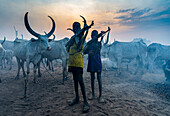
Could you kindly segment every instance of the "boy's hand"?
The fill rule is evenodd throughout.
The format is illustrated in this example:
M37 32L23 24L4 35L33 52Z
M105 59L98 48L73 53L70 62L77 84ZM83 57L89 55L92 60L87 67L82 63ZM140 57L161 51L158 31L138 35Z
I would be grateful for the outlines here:
M106 31L101 31L102 34L106 33L104 32Z
M108 27L108 31L112 30L110 29L112 28Z
M90 27L94 25L94 21L93 20L90 26Z

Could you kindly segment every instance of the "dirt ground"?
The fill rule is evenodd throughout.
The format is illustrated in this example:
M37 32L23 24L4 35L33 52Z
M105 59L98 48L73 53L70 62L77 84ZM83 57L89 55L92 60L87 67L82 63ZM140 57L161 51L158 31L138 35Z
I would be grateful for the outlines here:
M55 72L50 72L54 77L54 78L49 75L42 65L41 67L42 77L37 79L39 80L35 85L33 82L33 71L30 75L28 87L27 98L23 99L24 91L24 80L21 72L20 80L14 80L17 72L17 66L15 62L12 69L13 70L3 69L0 70L0 77L2 81L0 84L0 116L40 116L38 115L47 116L68 116L72 115L77 116L81 115L94 116L157 116L170 116L170 85L166 84L163 84L164 80L161 76L164 74L159 74L151 75L147 74L144 76L134 75L126 71L126 68L122 69L122 73L120 77L115 77L115 70L109 71L102 71L103 91L103 97L105 101L104 103L98 103L98 83L96 78L95 81L95 87L96 99L92 101L88 101L90 105L90 112L83 114L82 112L83 100L80 89L79 91L80 95L80 103L72 107L68 106L68 101L74 99L74 90L72 76L71 74L68 75L68 79L65 83L65 85L62 84L62 71L61 64L55 64ZM91 93L90 78L90 74L86 72L86 65L85 67L83 76L85 84L87 97L89 97ZM160 76L162 78L159 80Z

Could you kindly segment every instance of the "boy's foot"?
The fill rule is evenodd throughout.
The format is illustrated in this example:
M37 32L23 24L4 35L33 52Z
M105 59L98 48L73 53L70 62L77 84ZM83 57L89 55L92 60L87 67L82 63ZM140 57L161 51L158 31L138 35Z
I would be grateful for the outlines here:
M104 99L101 97L99 97L99 101L98 99L99 103L104 103Z
M94 97L96 96L92 95L87 99L92 100L96 98Z
M83 108L83 113L87 113L88 112L90 108L88 102L86 103L84 103Z
M70 106L72 106L78 103L79 103L79 99L77 98L73 99L70 103L67 104Z

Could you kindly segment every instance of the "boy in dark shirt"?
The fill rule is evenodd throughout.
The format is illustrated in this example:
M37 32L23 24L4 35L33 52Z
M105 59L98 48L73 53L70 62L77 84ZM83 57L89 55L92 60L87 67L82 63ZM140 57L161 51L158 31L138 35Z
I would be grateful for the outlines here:
M91 82L92 96L88 99L91 100L95 98L94 87L95 73L97 73L97 78L99 86L99 102L104 102L103 98L102 97L102 82L101 78L102 66L100 53L101 47L102 46L101 43L105 33L108 32L108 35L110 31L110 27L109 26L107 31L103 31L99 34L98 35L98 31L94 30L92 31L91 36L92 40L89 41L84 48L83 52L84 54L88 54L88 63L87 72L90 72L91 76ZM98 43L98 38L101 37L101 41L99 42Z

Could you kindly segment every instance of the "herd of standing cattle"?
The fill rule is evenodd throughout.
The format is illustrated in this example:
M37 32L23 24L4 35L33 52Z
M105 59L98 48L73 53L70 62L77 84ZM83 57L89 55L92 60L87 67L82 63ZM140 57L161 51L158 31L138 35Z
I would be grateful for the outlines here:
M56 59L61 59L62 61L63 73L63 82L67 75L67 67L68 57L69 55L66 50L65 45L69 38L65 38L61 40L55 41L55 35L53 39L49 39L50 36L54 34L55 28L55 21L49 16L52 22L52 28L50 32L43 35L36 33L30 26L28 22L28 11L25 15L24 20L25 26L28 31L29 32L38 39L31 38L30 40L23 39L23 34L21 39L18 38L18 34L15 28L14 28L16 33L16 37L14 41L6 41L6 39L4 36L4 40L0 40L0 63L2 70L5 66L5 59L9 65L10 63L10 70L12 67L12 59L15 55L17 61L18 69L17 75L16 75L15 79L19 79L20 68L23 72L23 76L27 79L28 79L30 71L29 67L30 63L33 63L34 69L33 67L34 73L34 82L36 82L36 71L38 68L38 76L41 77L40 66L41 62L43 59L47 59L48 63L51 64L53 71L53 65L52 61ZM156 60L166 61L170 59L170 46L160 45L162 44L157 43L153 43L148 46L141 40L137 42L121 42L115 41L111 44L108 44L109 39L109 35L107 38L107 42L102 45L101 54L103 60L103 65L105 65L104 63L109 62L114 62L116 65L117 71L116 76L120 75L121 71L121 65L125 60L129 62L134 59L136 59L137 68L136 69L135 74L139 73L143 74L148 68L149 72L154 72L154 68L155 66L154 64ZM24 65L26 61L27 74L25 73L24 66Z

